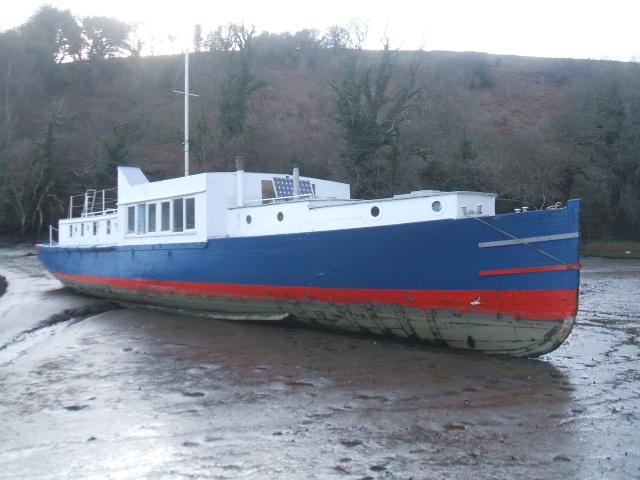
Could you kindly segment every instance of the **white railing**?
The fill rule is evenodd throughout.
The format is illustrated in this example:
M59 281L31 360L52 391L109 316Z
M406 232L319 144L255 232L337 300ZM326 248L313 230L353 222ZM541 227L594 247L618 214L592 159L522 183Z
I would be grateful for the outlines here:
M99 215L103 215L117 212L117 188L99 190L89 189L83 194L70 196L69 211L68 218L91 217Z
M49 244L50 246L57 245L59 240L59 230L52 226L54 225L49 225ZM58 241L54 240L54 231L56 232L58 239Z

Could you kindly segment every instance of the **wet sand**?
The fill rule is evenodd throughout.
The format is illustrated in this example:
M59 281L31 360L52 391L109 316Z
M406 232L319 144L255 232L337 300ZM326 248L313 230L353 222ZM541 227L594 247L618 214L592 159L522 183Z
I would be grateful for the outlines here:
M640 327L640 261L584 260L580 315L573 333L561 348L537 360L501 358L274 325L225 322L135 309L124 309L73 294L43 273L34 257L15 250L0 250L0 274L9 280L0 305L0 478L226 478L465 479L472 478L623 479L640 477L640 446L638 442Z

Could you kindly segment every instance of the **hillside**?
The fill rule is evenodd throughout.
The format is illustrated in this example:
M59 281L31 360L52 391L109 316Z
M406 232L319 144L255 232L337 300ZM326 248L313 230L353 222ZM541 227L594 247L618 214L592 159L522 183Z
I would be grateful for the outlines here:
M640 66L634 63L550 59L449 52L391 52L388 97L394 97L412 77L418 93L398 118L391 143L384 144L376 153L377 184L370 189L345 166L349 138L339 120L337 84L341 86L350 67L359 79L368 71L373 80L384 53L343 48L292 48L257 38L249 62L251 86L241 131L232 134L221 129L221 112L234 87L242 86L237 73L241 51L202 52L191 55L191 90L200 96L191 101L192 172L231 169L236 155L245 155L249 171L288 171L295 162L304 174L361 182L363 191L383 195L425 188L486 190L499 193L499 208L504 211L524 204L538 209L572 197L582 197L585 208L583 232L586 238L640 238L640 100ZM33 232L62 214L67 194L81 192L87 186L112 186L114 162L139 165L153 180L182 174L182 98L171 91L183 89L182 56L138 57L47 63L30 47L7 33L0 35L0 228L5 232ZM391 103L382 106L379 116L388 115ZM384 162L393 161L393 172Z

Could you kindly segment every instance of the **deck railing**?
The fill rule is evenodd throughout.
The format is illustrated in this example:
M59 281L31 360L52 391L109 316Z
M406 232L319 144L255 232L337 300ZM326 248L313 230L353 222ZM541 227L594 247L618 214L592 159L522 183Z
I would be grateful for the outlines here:
M59 241L59 230L52 226L54 225L49 225L49 244L50 246L57 245L58 241L54 239L54 232L56 232L56 236Z
M117 188L111 188L102 190L88 189L84 194L74 195L70 197L69 210L68 218L89 217L117 212Z

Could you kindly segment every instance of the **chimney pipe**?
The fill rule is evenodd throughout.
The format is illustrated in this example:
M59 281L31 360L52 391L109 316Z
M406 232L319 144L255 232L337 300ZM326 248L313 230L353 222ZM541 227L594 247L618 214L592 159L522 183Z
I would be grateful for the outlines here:
M244 156L236 156L236 184L237 202L237 206L240 207L244 206L243 182L244 166Z
M299 168L298 166L294 164L293 167L293 195L296 199L299 195L300 188L299 172Z

